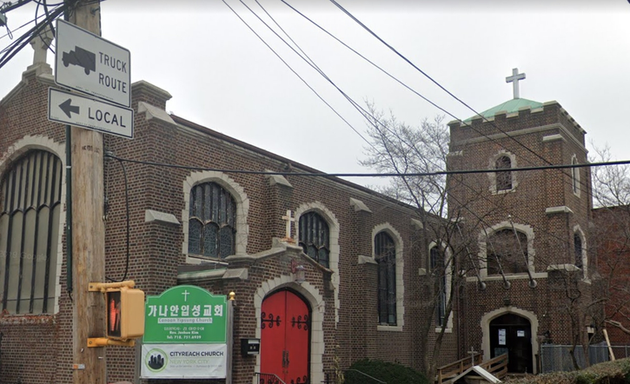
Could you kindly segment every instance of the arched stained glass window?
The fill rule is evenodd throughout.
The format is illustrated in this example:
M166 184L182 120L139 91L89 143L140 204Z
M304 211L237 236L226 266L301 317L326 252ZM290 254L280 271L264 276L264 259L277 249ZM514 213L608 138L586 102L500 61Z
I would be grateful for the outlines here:
M56 274L60 225L63 164L58 157L47 151L33 150L16 160L0 180L0 288L1 310L14 314L36 314L51 313L54 309Z
M396 306L396 249L394 240L387 232L383 231L375 235L374 244L374 248L375 260L378 265L378 309L379 323L386 325L397 325Z
M196 255L217 258L224 258L235 253L236 217L236 203L231 194L218 184L213 182L195 185L191 190L190 197L189 230L188 253Z
M299 223L299 244L303 249L304 253L325 267L329 267L330 244L329 241L329 228L327 223L322 216L315 212L311 211L300 216Z

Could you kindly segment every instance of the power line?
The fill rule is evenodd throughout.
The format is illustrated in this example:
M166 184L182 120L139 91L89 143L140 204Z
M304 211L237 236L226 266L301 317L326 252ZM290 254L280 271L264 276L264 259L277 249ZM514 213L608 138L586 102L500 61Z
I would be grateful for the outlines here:
M369 141L362 136L339 112L326 101L323 98L318 92L285 61L255 30L228 4L227 4L226 0L222 0L223 2L258 38L286 65L289 69L327 106L343 121L369 145L373 145Z
M480 116L484 121L489 123L496 129L504 135L547 164L551 164L551 162L527 146L511 135L500 128L492 121L482 115L462 100L460 99L408 59L374 32L337 2L334 0L330 0L334 5L373 36L406 62L436 85L450 96L472 111L476 116ZM496 142L498 142L487 135L474 128L472 125L465 122L451 114L447 112L446 113L455 118L461 123L490 140ZM584 187L589 187L581 180L578 182ZM571 177L571 175L565 173L565 175ZM563 180L564 183L569 184L567 181ZM444 109L440 108L440 110L445 111ZM435 104L431 102L430 103L435 106ZM287 3L283 0L282 0L285 4Z
M51 23L64 12L68 7L64 5L60 5L51 12L41 23L37 24L2 51L4 54L0 59L0 69L21 50L25 46L29 43L30 39L38 35Z
M432 172L406 173L333 173L311 172L304 172L300 173L284 171L260 171L236 169L223 169L181 165L163 163L121 158L113 155L106 154L105 156L119 161L170 168L182 169L198 171L212 171L225 173L242 174L265 175L297 176L306 177L424 177L442 175L475 174L495 173L498 171L494 169L459 170ZM552 169L557 169L580 168L619 165L626 165L630 164L630 160L624 160L622 161L603 162L583 164L552 165L546 166L526 167L512 168L508 170L512 172L532 171Z

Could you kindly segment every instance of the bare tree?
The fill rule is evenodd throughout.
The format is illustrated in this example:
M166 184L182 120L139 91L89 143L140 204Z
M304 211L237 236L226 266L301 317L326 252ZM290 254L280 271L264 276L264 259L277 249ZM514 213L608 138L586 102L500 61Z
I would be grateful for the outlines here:
M457 201L458 209L448 212L449 190L447 176L439 173L448 169L449 146L450 142L449 128L443 124L443 117L422 121L419 127L413 127L399 121L393 115L387 116L376 110L372 104L368 104L369 116L368 134L372 145L366 148L367 159L361 164L384 173L397 173L401 176L392 178L389 186L378 188L381 192L416 207L424 233L413 246L423 255L427 255L424 291L419 293L422 319L419 344L426 349L422 352L422 370L430 377L434 377L443 340L456 303L457 293L465 280L466 270L477 265L472 259L472 251L476 237L469 235L478 232L484 220L481 216L476 223L467 223L465 227L460 225L461 213L468 205L468 201ZM403 176L407 174L424 174L421 176Z
M591 244L597 256L596 273L600 286L598 298L605 303L605 312L601 319L601 326L610 326L617 331L618 339L626 343L630 342L630 262L630 203L630 167L625 165L597 167L592 170L594 203L597 208L593 211L595 224ZM612 156L608 147L595 149L596 156L590 161L605 162L611 161Z

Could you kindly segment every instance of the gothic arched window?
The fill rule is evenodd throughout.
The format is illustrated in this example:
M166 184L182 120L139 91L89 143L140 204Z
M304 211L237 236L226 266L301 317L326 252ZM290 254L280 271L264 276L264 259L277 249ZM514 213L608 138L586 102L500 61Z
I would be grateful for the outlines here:
M526 234L510 229L502 229L495 232L489 237L488 244L488 252L487 261L488 275L507 274L526 273L528 268L527 238Z
M60 228L62 181L62 161L49 151L33 150L16 160L0 181L0 287L2 310L14 314L34 314L51 313L54 309L56 274Z
M497 169L496 176L496 190L499 191L509 190L513 188L512 179L512 173L511 169L513 165L509 156L504 155L498 158L495 163L495 169Z
M235 253L236 217L236 203L231 194L218 184L213 182L207 182L193 187L190 192L189 235L188 250L190 254L222 259Z
M382 231L375 235L374 244L374 248L375 260L378 265L378 315L380 324L396 325L396 253L395 241L386 231Z
M300 216L299 223L299 245L303 248L303 252L323 266L329 268L330 243L329 245L329 228L327 223L322 216L315 212L311 211Z

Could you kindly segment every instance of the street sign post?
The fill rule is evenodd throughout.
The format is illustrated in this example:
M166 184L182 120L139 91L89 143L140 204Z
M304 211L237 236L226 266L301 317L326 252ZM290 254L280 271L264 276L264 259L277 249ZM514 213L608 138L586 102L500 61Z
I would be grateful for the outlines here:
M105 102L72 93L61 91L53 88L49 88L48 105L48 119L57 122L85 128L128 138L133 138L133 110L110 103Z
M131 95L130 72L130 51L70 23L57 19L55 64L54 71L55 82L59 85L83 92L126 107L130 106Z

